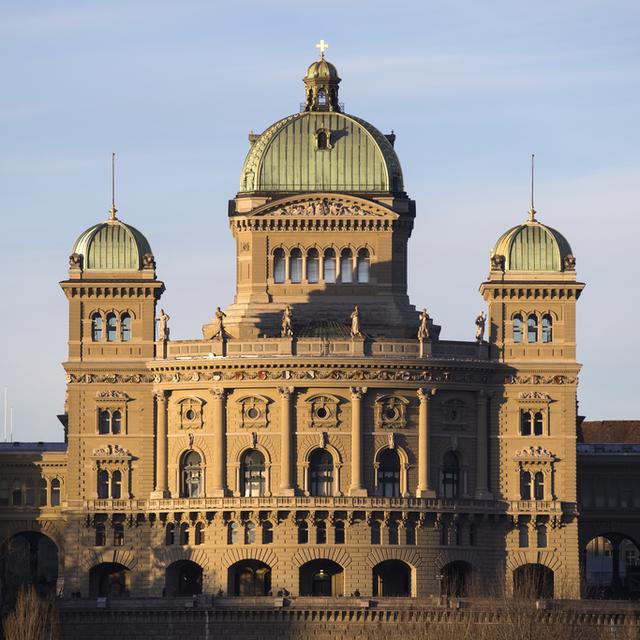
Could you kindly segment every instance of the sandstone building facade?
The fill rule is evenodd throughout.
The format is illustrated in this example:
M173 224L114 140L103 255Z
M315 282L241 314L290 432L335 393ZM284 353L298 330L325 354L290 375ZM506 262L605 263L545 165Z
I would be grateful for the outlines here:
M237 279L234 302L204 325L201 339L170 340L170 320L158 304L164 290L149 241L111 210L109 219L83 232L73 246L67 278L60 283L70 308L63 444L14 444L0 447L0 530L3 586L31 580L69 597L168 596L192 594L399 597L517 590L533 581L541 596L579 598L586 540L581 538L578 502L576 307L582 289L569 243L559 232L537 220L535 210L497 239L480 292L488 308L486 337L483 317L478 318L477 341L440 340L440 327L410 303L407 293L407 253L417 206L405 190L393 134L385 135L363 119L345 113L338 97L340 77L323 55L307 69L303 109L252 136L237 195L229 204L229 223L236 245Z

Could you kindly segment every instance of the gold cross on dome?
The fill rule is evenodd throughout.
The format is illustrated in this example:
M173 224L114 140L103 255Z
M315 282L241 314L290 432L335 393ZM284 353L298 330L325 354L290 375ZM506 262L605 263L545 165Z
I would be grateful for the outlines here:
M319 49L321 54L321 58L324 58L324 53L325 49L327 49L329 45L322 39L321 38L320 42L315 45L315 47Z

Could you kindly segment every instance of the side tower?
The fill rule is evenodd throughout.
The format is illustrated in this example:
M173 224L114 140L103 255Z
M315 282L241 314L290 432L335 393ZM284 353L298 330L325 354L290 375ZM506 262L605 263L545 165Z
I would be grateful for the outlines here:
M479 288L488 305L490 356L505 366L505 386L493 433L492 477L500 484L492 490L508 502L512 528L507 536L507 584L520 589L528 582L532 585L542 581L559 596L579 597L579 573L576 480L576 393L580 366L576 360L576 303L585 284L576 281L575 259L568 241L556 230L539 222L532 206L527 222L510 229L499 238L491 252L489 277Z

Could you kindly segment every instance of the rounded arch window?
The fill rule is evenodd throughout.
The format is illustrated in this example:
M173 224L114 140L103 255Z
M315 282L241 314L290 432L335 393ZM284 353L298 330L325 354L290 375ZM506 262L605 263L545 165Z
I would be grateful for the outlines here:
M112 473L111 484L111 497L114 499L120 499L122 495L122 475L121 471L117 470Z
M109 313L106 317L106 336L108 342L115 342L117 335L117 321L115 313Z
M283 249L279 248L274 251L273 263L274 265L274 271L273 269L275 283L284 283L285 281L286 268L285 261L285 253Z
M111 417L111 432L114 434L118 434L121 432L122 420L122 414L120 410L115 410Z
M454 452L450 451L444 455L441 477L442 490L444 498L454 498L458 497L459 489L459 461L457 456Z
M523 320L521 314L516 314L513 318L512 326L513 334L513 343L522 343Z
M345 249L341 252L340 273L340 278L342 283L353 283L353 255L351 249Z
M536 343L538 339L538 320L536 315L532 314L528 316L527 325L527 339L529 343Z
M321 150L325 150L329 148L329 138L327 132L324 130L319 130L316 135L317 145L317 149ZM319 104L325 104L325 102L321 102L321 100L325 100L325 95L323 91L321 91L318 96Z
M110 414L108 410L100 410L98 418L98 432L103 435L110 433L111 423L111 418Z
M61 482L59 478L54 478L51 482L51 506L54 507L60 506L61 502Z
M541 472L536 472L534 478L534 500L544 500L544 474Z
M316 248L311 248L307 253L307 282L313 284L318 283L319 279L319 254Z
M398 454L395 450L387 448L379 455L379 464L377 472L378 488L379 494L386 497L400 497L400 459Z
M234 545L239 543L239 527L238 523L234 521L229 523L227 531L227 543L230 545Z
M552 343L552 328L553 322L552 318L550 314L545 314L542 318L542 343Z
M242 493L245 497L257 497L265 495L265 460L263 454L255 448L248 451L243 455L241 465L241 474L243 486Z
M305 520L298 522L298 544L308 544L308 524Z
M101 341L102 339L103 321L102 316L98 313L94 313L91 317L92 341L97 342Z
M531 474L526 471L522 471L520 475L520 496L521 500L531 500Z
M325 283L336 283L336 252L332 249L327 249L324 254L323 274L323 278Z
M543 435L544 421L542 412L539 411L534 414L533 419L533 431L534 435L539 436Z
M200 454L195 451L189 451L182 456L180 467L180 476L181 480L180 493L181 497L191 498L200 497L203 492L203 479L202 460Z
M125 312L121 316L121 323L120 327L121 333L121 339L124 343L130 341L131 337L131 318L130 314Z
M357 270L357 283L368 283L370 276L370 257L368 249L359 249L357 256L356 272Z
M310 457L309 465L310 483L310 492L312 496L331 496L333 493L333 459L330 453L323 449L316 449Z
M300 249L294 247L290 254L290 281L293 283L300 283L302 280L302 253Z

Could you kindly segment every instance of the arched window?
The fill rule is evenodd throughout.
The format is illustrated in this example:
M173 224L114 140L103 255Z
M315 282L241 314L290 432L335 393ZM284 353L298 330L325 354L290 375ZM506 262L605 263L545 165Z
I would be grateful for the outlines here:
M124 546L124 527L123 523L119 522L113 525L113 546Z
M334 249L327 249L324 254L323 275L323 279L325 283L336 283L336 255Z
M165 545L169 546L175 544L175 523L167 523L165 530Z
M308 524L305 520L298 522L298 544L308 544Z
M317 101L319 106L326 106L327 102L326 92L325 91L321 89L318 93ZM326 138L326 134L325 132L325 136Z
M353 257L351 249L345 249L341 252L340 273L341 283L353 283Z
M256 525L252 522L248 522L245 527L245 544L255 544L256 540Z
M112 413L111 420L111 433L115 434L119 434L121 430L122 420L122 414L120 410L117 410Z
M394 520L390 520L388 524L388 539L390 545L397 545L399 542L398 523Z
M118 470L114 470L112 474L111 481L111 497L114 499L121 499L122 472Z
M307 256L307 282L313 284L318 283L319 279L319 255L317 249L313 248L308 251Z
M241 474L243 485L242 490L242 494L247 497L255 497L264 496L265 492L265 464L264 457L260 451L253 449L246 452L242 457L241 470Z
M22 506L22 482L16 478L13 483L12 494L12 506Z
M522 317L519 313L513 317L513 324L512 322L513 330L513 343L522 343L522 326L523 322Z
M325 131L322 130L317 133L317 148L320 150L326 150L328 147L328 137ZM321 91L318 96L318 100L319 104L325 104L326 100L324 97L325 95L323 91ZM323 102L320 102L322 98Z
M279 248L274 251L274 271L273 269L275 283L284 283L285 281L286 266L285 265L285 254L283 249Z
M300 283L302 280L302 254L300 249L294 248L290 254L290 271L289 269L290 281L293 283Z
M336 520L334 526L334 544L345 544L345 523L341 520Z
M117 324L116 315L113 313L109 313L106 318L106 327L107 341L112 342L116 340L117 334Z
M39 506L47 506L48 502L48 485L46 479L42 478L39 482Z
M121 339L124 343L130 341L131 337L131 316L126 312L121 315L121 321L120 325L121 333Z
M102 341L102 316L98 313L94 313L91 317L91 321L92 341L97 342Z
M441 476L441 480L443 497L448 498L457 498L459 491L459 463L458 458L454 452L449 451L444 456Z
M536 315L532 314L528 316L527 325L527 339L529 343L536 343L538 339L538 320Z
M239 526L237 522L231 522L228 524L227 535L227 543L230 545L234 545L239 543Z
M547 548L547 527L543 524L541 524L536 527L537 541L537 548Z
M333 493L333 460L331 454L327 451L323 449L316 449L310 457L309 476L310 474L310 494L313 496L331 496Z
M521 410L520 421L520 434L524 436L530 436L532 431L531 425L532 419L531 413L525 410Z
M100 522L95 525L95 546L106 546L106 528L104 523Z
M406 544L412 546L417 544L416 527L414 522L408 521L405 528L406 536Z
M0 481L0 506L9 506L9 483L5 478Z
M193 498L200 497L202 493L203 482L202 481L202 463L201 456L195 451L188 451L182 457L180 467L180 476L181 480L180 497Z
M520 524L519 527L518 534L519 548L529 548L529 529L527 524Z
M526 471L521 471L520 476L520 496L521 500L531 500L531 474Z
M540 412L535 412L533 419L534 424L533 425L533 431L534 435L538 436L543 435L543 414Z
M98 420L98 428L99 434L108 434L110 431L111 421L110 412L107 410L100 410Z
M189 544L189 524L185 522L180 524L179 533L179 545L185 546Z
M318 521L316 524L316 544L326 544L327 540L327 530L325 521Z
M387 497L400 497L400 460L398 454L395 450L387 448L383 450L379 457L379 464L377 472L377 482L379 495Z
M200 545L204 544L204 525L201 521L195 524L194 539L194 545Z
M370 274L370 262L369 251L366 249L360 249L357 255L357 262L356 266L357 276L357 283L368 283Z
M61 482L58 478L54 478L51 482L51 506L54 507L60 506L61 502Z
M27 478L25 485L25 502L24 502L26 506L35 506L35 491L34 482L32 478Z
M536 472L534 479L534 500L544 500L544 474L541 472Z
M439 527L439 544L446 547L449 543L449 528L447 522L441 520Z
M99 499L109 499L109 475L108 471L104 470L99 470L97 476L97 491Z
M381 528L379 520L372 520L370 524L371 544L373 545L377 545L381 544Z
M262 523L262 544L273 544L273 525L270 521L266 521Z
M476 527L474 523L470 523L468 529L468 534L469 546L475 546L476 542Z
M551 315L545 314L542 318L542 343L548 343L552 342L552 323L553 323Z

